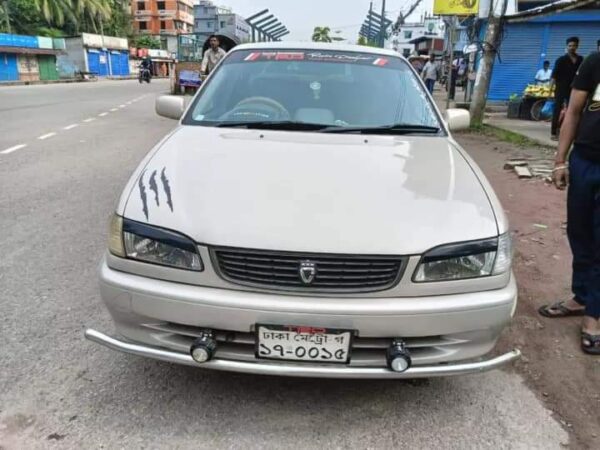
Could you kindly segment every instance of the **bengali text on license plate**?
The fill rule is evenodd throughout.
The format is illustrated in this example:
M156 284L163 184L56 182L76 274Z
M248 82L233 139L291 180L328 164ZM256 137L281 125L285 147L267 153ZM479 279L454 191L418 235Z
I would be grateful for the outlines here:
M302 361L348 363L352 332L344 330L331 330L323 328L295 326L289 326L257 325L257 357L262 358Z

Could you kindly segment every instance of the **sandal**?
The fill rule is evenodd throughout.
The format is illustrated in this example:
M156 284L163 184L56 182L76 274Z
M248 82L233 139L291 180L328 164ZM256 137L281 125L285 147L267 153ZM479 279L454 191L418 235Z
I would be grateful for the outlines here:
M581 347L584 352L588 354L596 355L600 355L600 335L592 335L583 331L581 334Z
M577 316L584 316L584 308L579 309L575 310L569 308L564 305L566 301L560 301L550 305L545 305L539 308L538 313L543 316L549 318L557 318Z

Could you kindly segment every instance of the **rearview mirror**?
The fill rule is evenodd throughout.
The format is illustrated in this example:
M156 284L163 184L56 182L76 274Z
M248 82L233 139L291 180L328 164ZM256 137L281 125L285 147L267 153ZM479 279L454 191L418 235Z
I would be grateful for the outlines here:
M462 109L448 109L444 114L448 127L451 131L455 131L467 129L470 127L470 115L469 111Z
M179 120L184 112L185 106L184 96L166 95L162 95L156 99L155 106L155 110L158 115L168 118Z

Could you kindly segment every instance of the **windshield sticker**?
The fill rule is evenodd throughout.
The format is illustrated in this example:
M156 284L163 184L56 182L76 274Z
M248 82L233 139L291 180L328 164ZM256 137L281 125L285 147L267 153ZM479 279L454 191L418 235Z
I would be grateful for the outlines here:
M349 52L346 53L331 51L254 51L252 52L237 52L227 59L225 63L240 62L240 61L249 62L278 61L278 62L295 61L329 62L340 63L366 65L373 65L379 67L392 68L389 66L396 66L393 68L403 67L402 61L398 58L384 57L380 55Z

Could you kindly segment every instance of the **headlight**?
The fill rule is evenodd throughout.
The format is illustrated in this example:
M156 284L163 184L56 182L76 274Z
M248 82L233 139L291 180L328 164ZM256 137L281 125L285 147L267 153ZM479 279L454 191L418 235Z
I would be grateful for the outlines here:
M417 269L413 278L415 282L421 282L455 280L474 278L501 274L510 270L512 259L512 248L510 235L508 232L499 237L477 241L447 245L435 248L424 255Z
M203 271L203 265L195 244L191 239L177 233L115 216L111 222L111 229L109 241L109 251L114 255L156 264L190 270Z

